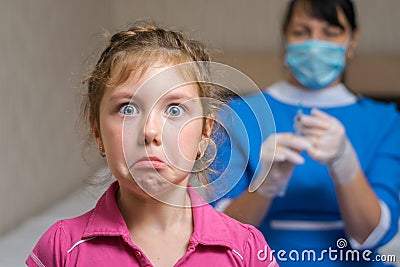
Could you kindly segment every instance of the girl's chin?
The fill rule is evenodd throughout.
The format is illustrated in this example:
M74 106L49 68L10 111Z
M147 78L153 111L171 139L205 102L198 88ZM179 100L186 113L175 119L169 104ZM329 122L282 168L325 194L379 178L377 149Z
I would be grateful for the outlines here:
M129 179L131 179L136 190L139 190L148 195L153 196L161 195L173 190L173 188L177 186L176 185L172 183L169 182L165 179L159 174L155 174L151 175L146 176L148 177L142 178L135 178L135 176L132 176L134 177Z
M123 175L116 176L117 180L121 183L130 188L135 194L146 195L149 197L157 198L157 196L162 196L166 197L170 193L182 189L186 189L188 185L189 177L188 173L181 173L177 175L171 175L163 170L161 171L154 170L150 171L146 170L145 171L132 169L131 171L127 170L127 174Z

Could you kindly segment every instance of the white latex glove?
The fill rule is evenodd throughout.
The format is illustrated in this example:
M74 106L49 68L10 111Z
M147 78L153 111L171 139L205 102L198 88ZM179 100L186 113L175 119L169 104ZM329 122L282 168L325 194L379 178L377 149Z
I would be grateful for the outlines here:
M346 133L344 128L340 121L333 117L317 109L313 109L311 112L311 116L306 115L302 115L299 121L296 122L300 132L311 141L312 146L306 151L310 156L319 162L327 164L331 176L336 183L345 184L349 182L355 178L360 169L360 166L358 158L351 144L346 136Z
M304 159L300 154L302 150L309 149L311 146L308 140L304 137L295 135L291 133L281 133L279 134L274 134L268 137L262 144L260 160L262 165L262 170L250 187L250 188L257 189L257 192L267 198L273 198L276 196L282 196L285 194L286 188L294 168L296 164L304 164Z

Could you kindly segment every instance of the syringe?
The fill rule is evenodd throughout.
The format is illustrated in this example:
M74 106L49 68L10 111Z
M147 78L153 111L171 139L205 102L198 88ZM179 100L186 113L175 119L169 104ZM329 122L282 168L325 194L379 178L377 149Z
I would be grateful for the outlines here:
M296 134L299 135L303 135L301 129L301 117L303 114L302 102L299 102L298 105L298 107L296 115L294 119L294 129Z

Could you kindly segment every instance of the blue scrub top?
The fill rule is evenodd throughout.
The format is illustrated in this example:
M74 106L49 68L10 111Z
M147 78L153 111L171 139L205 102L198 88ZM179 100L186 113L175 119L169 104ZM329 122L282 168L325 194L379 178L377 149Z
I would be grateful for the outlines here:
M298 222L306 221L327 222L340 222L341 218L333 184L326 166L317 162L304 153L305 164L296 166L284 197L275 197L266 217L258 228L262 231L276 256L279 249L287 252L281 257L280 266L346 266L384 266L376 261L365 262L359 251L360 262L353 253L355 260L346 260L346 251L352 249L349 243L339 249L337 242L347 238L343 228L330 230L317 229L311 230L281 229L278 223L283 221ZM362 97L353 104L331 108L321 108L321 110L337 118L344 125L347 135L357 154L364 173L378 198L386 204L390 211L391 227L376 247L370 249L375 254L369 255L369 259L375 259L376 249L390 241L397 232L399 216L400 166L400 117L394 105L381 103ZM280 102L265 92L262 94L250 96L243 99L233 99L229 105L232 111L223 112L222 116L230 136L226 136L218 148L217 162L214 167L217 171L211 179L224 179L228 193L219 201L229 198L235 198L248 188L250 182L260 168L259 157L261 144L276 128L276 132L293 132L293 119L298 110L297 106ZM324 258L320 261L315 260L303 261L301 253L310 249L316 250L316 258ZM260 98L267 102L272 112L271 116L265 115L265 105L260 104ZM303 114L310 114L311 108L303 107ZM294 249L301 254L293 252L290 258L288 253ZM352 259L349 251L347 259ZM330 257L328 251L332 252Z

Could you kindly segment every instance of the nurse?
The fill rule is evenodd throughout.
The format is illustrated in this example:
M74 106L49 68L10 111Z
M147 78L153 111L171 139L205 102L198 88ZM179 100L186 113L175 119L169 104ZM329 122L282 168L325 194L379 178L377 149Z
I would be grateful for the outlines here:
M244 173L229 193L217 203L217 208L240 221L256 225L264 234L269 244L277 251L284 251L275 255L281 266L320 266L322 262L326 266L382 266L381 262L375 261L377 249L391 240L398 231L400 179L400 117L394 105L379 103L369 99L356 97L345 83L345 67L353 55L358 42L359 32L353 3L349 0L292 0L288 5L282 28L285 51L286 80L275 83L262 93L268 103L275 119L276 133L262 134L261 130L270 127L263 119L257 121L250 113L257 114L263 107L253 104L258 98L254 96L233 100L230 106L237 115L231 125L240 125L236 120L241 120L250 135L247 146L242 134L235 132L235 126L228 130L231 139L226 145L232 144L232 154L229 166L224 173L232 181L232 174ZM361 254L365 249L369 255L365 257ZM248 157L243 151L249 151Z

